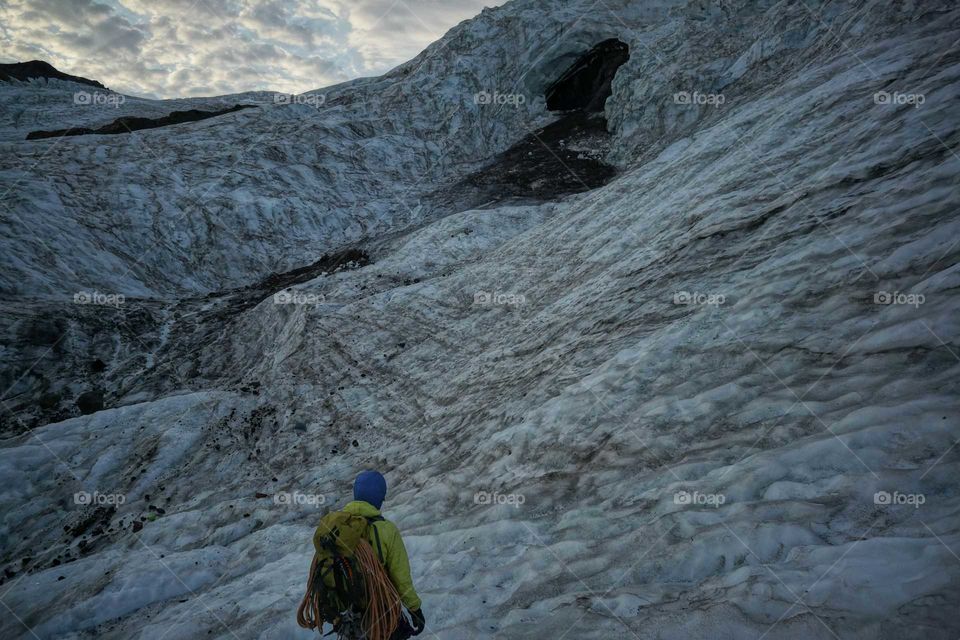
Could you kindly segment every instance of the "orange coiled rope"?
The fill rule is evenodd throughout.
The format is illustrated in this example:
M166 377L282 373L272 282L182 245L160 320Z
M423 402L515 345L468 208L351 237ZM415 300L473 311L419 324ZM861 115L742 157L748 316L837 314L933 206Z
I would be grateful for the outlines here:
M363 616L363 625L368 640L387 640L399 624L401 609L399 594L366 540L361 540L354 551L364 577L367 606ZM315 579L317 559L315 554L310 567L306 591L297 611L297 624L304 628L321 630L324 621L321 611L321 602L322 594L313 587L323 582Z
M367 605L363 621L369 640L387 640L397 627L401 616L401 607L399 594L366 540L362 540L356 549L355 553L365 577Z
M299 626L303 628L322 630L323 618L320 612L320 593L314 590L315 578L315 573L317 569L317 556L315 553L308 574L308 580L305 593L297 611L297 621Z

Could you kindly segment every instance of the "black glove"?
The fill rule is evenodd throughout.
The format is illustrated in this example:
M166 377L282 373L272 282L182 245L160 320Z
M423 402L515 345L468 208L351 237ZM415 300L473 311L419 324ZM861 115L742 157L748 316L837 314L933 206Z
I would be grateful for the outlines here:
M413 622L414 631L413 635L415 636L421 634L425 627L425 618L421 609L419 609L412 611L407 610Z

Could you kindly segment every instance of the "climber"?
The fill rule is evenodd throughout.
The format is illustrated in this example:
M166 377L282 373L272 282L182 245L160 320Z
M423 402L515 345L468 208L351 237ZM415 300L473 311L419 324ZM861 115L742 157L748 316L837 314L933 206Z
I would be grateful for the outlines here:
M367 518L370 523L367 536L381 563L386 569L390 579L397 591L401 601L408 611L415 626L410 628L405 618L400 617L400 626L392 637L397 640L421 633L425 625L425 621L421 608L421 601L414 588L411 576L408 556L398 528L391 522L382 517L379 510L385 498L387 490L386 481L383 475L376 471L364 471L356 477L353 490L354 500L346 505L343 510ZM402 635L405 626L409 635Z
M398 529L394 524L381 516L380 511L387 490L385 477L377 471L364 471L356 477L353 489L354 500L346 504L341 511L329 513L322 518L313 538L316 551L310 570L306 594L296 616L301 627L320 630L327 621L342 638L364 637L373 640L405 640L422 632L425 626L420 599L413 586L407 553ZM413 624L400 613L400 603L406 608Z

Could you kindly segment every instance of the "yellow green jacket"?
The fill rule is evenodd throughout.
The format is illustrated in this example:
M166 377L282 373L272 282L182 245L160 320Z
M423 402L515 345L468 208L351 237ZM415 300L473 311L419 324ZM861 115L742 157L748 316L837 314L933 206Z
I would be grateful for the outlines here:
M370 544L382 562L405 607L410 610L418 610L421 606L421 601L414 588L411 576L408 556L398 528L389 520L382 519L372 521L367 533ZM343 511L367 518L375 518L380 516L380 510L365 501L352 501L344 506Z

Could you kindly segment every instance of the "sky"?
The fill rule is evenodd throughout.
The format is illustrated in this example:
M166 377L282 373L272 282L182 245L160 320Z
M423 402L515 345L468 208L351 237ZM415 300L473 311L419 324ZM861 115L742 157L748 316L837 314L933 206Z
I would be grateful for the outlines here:
M0 63L43 59L63 72L99 81L114 91L143 97L164 98L220 95L252 90L270 90L298 93L358 77L378 75L411 58L457 23L477 15L484 6L499 6L505 0L0 0Z

